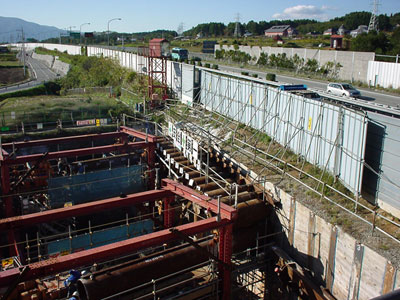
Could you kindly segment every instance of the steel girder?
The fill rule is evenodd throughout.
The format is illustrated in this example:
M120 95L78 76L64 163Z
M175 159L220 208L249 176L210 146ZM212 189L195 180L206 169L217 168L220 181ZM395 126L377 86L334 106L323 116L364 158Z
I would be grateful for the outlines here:
M175 233L171 232L168 228L161 231L148 234L123 241L63 256L42 261L28 265L28 269L21 278L21 281L38 278L51 275L77 267L86 266L120 256L135 252L142 249L163 244L178 239ZM179 226L175 228L184 234L189 236L219 228L230 223L228 219L222 219L218 222L215 217L209 219L203 220ZM20 276L20 269L12 269L0 272L0 287L9 285Z
M165 190L153 190L149 191L126 195L126 197L115 197L103 200L102 200L56 209L20 216L12 217L0 220L0 231L26 227L58 220L84 215L86 215L115 208L124 207L150 201L155 201L155 200L173 196L172 192Z
M10 150L14 147L17 149L33 147L38 146L49 145L53 145L66 143L73 142L78 142L88 140L98 140L108 138L118 138L126 136L126 134L122 132L109 132L111 133L92 134L75 136L46 139L36 140L19 142L11 143L6 143L1 146L5 149Z
M221 202L219 205L218 201L207 196L199 194L192 189L174 181L170 179L162 179L162 189L171 191L175 194L193 202L208 210L220 215L225 218L229 220L235 220L237 217L237 210L230 206Z
M136 142L124 144L109 145L105 146L92 147L88 148L76 149L53 152L48 153L47 159L54 159L68 157L82 156L94 154L100 154L108 152L117 151L127 151L139 148L147 148L152 143L147 143L143 141L141 142ZM35 154L29 155L19 156L15 158L9 158L3 161L4 164L11 165L15 165L38 160L44 154Z
M125 126L121 126L120 128L121 132L122 132L131 136L133 136L141 139L146 140L153 143L158 141L159 137L154 135L147 134L136 130Z

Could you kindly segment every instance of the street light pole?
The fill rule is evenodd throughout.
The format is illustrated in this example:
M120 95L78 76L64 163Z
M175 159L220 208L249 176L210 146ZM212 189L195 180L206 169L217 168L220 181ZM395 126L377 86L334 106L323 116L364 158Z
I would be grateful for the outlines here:
M108 44L107 42L108 46L110 46L110 42L109 37L110 33L109 28L110 21L111 22L115 20L123 20L120 18L116 18L109 20L107 26L107 35L108 39L107 37Z
M90 25L90 23L84 23L80 25L80 46L82 43L82 34L81 36L82 30L81 31L82 27L82 26L86 25Z

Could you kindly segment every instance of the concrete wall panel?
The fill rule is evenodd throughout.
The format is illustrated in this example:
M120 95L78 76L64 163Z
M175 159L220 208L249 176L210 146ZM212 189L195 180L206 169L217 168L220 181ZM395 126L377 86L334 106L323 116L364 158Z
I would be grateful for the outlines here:
M360 287L358 300L367 300L380 295L382 291L384 277L387 260L375 252L365 246L363 263L362 267Z
M340 230L339 231L336 247L335 265L335 269L334 282L332 292L335 297L339 299L347 299L348 293L349 284L352 271L352 265L354 257L354 249L356 240L349 235Z
M308 226L310 214L308 209L303 205L301 203L297 202L296 208L294 238L294 246L297 252L301 253L299 263L304 266L307 266L309 261L307 256L308 250L308 243L309 235L308 230L309 230Z

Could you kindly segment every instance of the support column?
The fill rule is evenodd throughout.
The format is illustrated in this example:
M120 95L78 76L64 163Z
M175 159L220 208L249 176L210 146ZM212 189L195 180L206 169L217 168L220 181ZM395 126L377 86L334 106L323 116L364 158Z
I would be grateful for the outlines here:
M4 163L1 167L1 176L2 194L3 196L7 195L10 191L10 183L9 166L5 164ZM12 197L9 196L4 198L4 209L5 217L10 217L14 216L14 214L12 204Z
M221 228L219 231L219 259L224 262L227 266L231 266L232 246L232 230L233 226L234 225L230 224ZM225 267L221 264L219 264L219 273L222 278L222 283L223 289L222 300L227 300L231 299L231 272L230 268Z
M1 167L1 177L2 195L7 197L4 198L4 207L3 205L4 214L6 218L15 216L14 215L14 213L12 203L12 197L10 196L6 196L10 191L10 181L9 166L5 164L4 163ZM8 238L9 248L9 255L12 256L18 256L18 249L16 244L15 235L13 230L9 230L7 234Z
M155 188L155 169L154 171L155 163L155 144L153 143L149 143L147 150L148 150L147 161L148 166L149 170L149 181L148 185L150 190L156 189Z
M164 228L171 228L173 225L173 221L174 215L171 204L173 202L174 198L175 197L166 197L168 198L164 198Z

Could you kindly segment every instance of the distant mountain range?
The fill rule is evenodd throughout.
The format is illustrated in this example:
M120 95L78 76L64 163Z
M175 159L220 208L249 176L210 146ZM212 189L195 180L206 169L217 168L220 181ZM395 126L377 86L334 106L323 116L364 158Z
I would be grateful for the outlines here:
M13 43L21 41L21 29L23 29L25 37L25 40L30 39L43 40L54 37L59 37L60 32L62 34L66 33L66 31L57 28L53 26L48 26L26 21L18 18L8 17L4 17L0 16L0 43Z

